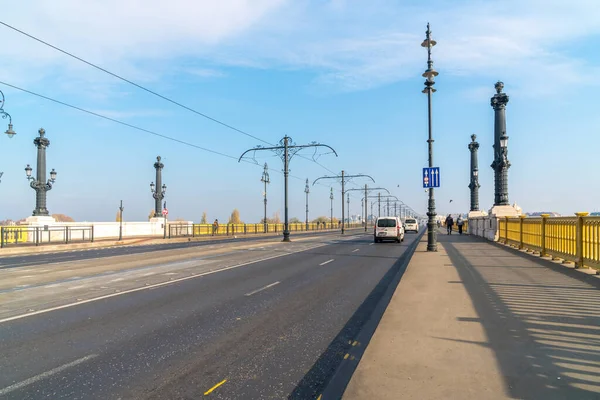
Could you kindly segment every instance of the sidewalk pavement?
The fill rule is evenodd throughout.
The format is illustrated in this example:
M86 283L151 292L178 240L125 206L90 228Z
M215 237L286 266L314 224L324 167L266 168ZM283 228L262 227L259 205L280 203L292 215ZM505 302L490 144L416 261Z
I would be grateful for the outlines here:
M600 279L548 260L541 259L480 238L457 234L447 235L439 233L438 252L426 252L426 234L422 239L375 332L369 343L343 396L344 400L371 399L600 399Z

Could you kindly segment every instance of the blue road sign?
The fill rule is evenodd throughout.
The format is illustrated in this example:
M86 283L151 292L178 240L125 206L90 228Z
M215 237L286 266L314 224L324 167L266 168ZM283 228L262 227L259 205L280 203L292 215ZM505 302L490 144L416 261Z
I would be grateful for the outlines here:
M431 188L440 187L440 171L439 167L433 167L431 168L423 168L423 188Z

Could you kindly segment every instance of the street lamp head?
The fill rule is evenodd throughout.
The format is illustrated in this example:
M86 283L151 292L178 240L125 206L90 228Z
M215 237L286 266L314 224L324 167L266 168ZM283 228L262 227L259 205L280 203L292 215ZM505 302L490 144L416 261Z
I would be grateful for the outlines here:
M155 186L154 182L151 182L150 186L152 194L153 193L155 192Z
M8 128L5 133L6 134L7 134L9 138L11 138L17 133L13 130L13 126L12 123L10 123L8 124Z
M473 176L476 177L478 176L478 170L474 170L473 172Z
M32 173L32 169L28 163L27 166L26 165L25 170L27 178L30 178Z
M500 144L501 148L507 148L508 139L508 135L507 137L504 131L503 134L500 138Z
M167 188L166 184L163 184L162 187L162 194L163 194L165 193Z
M430 82L433 82L435 76L437 76L440 74L433 68L429 68L421 75L424 77Z
M52 169L50 173L50 178L51 182L55 182L57 173L55 170L56 169Z

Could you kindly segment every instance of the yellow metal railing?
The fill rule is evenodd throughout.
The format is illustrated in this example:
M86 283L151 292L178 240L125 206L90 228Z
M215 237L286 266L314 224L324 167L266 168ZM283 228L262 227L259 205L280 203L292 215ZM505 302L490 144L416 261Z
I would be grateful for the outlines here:
M519 248L538 252L542 255L573 262L577 268L586 266L600 270L600 217L590 217L588 213L577 213L575 217L549 217L548 213L538 217L507 217L499 219L499 241Z
M177 224L169 224L169 232L173 231L173 236L179 236L183 234L190 236L223 235L257 234L262 233L281 233L284 229L284 223L272 224L273 223L266 224L258 223L256 224L219 224L217 227L211 224L196 224L190 225L188 230L185 225L183 228L178 228ZM308 226L304 223L290 223L289 228L290 232L333 230L341 229L341 224L335 223L309 223ZM350 229L364 227L362 223L345 224L345 229Z

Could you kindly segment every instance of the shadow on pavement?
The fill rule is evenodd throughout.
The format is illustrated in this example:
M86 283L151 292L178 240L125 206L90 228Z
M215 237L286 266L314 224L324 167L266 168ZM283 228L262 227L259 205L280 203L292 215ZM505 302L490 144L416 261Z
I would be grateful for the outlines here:
M600 399L600 301L599 280L569 269L478 238L454 235L439 235L438 239L445 249L472 300L479 318L472 320L460 320L466 323L480 323L486 332L488 342L468 342L474 345L487 347L493 351L505 381L506 392L511 398L528 399ZM457 340L445 338L438 338L444 340Z

